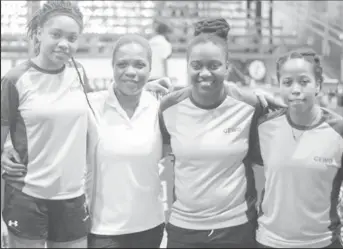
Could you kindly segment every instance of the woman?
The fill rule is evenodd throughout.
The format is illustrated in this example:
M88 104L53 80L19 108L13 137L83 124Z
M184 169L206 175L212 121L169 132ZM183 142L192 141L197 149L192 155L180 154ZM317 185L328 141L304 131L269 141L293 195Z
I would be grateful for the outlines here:
M98 122L90 146L89 155L92 168L88 170L90 174L87 183L90 199L92 224L89 239L89 248L159 248L162 239L164 228L164 219L162 202L159 197L161 188L158 169L158 164L162 154L162 144L158 121L158 110L159 104L157 99L142 89L148 80L151 68L151 60L152 52L148 41L139 35L123 35L115 44L112 57L112 63L114 79L114 83L109 87L108 91L95 94L92 103Z
M5 184L3 219L9 230L10 247L45 247L46 241L49 247L86 247L86 237L89 225L88 216L82 184L82 179L86 161L85 157L88 111L87 103L73 64L67 62L76 51L79 37L83 27L82 21L83 17L78 8L66 1L49 1L37 12L28 26L28 34L34 38L36 56L12 69L1 80L2 89L1 94L1 149L9 132L13 145L26 169L24 175L14 177L4 174ZM83 82L87 82L82 66L77 63L77 70L81 72Z
M256 194L252 168L247 167L244 161L248 151L250 129L256 127L256 120L262 112L262 108L256 98L249 98L230 86L225 87L224 81L228 67L228 51L227 36L229 29L228 23L223 19L209 19L197 23L195 27L195 37L191 40L187 52L189 87L169 94L162 100L160 108L160 123L164 145L170 146L175 158L174 172L175 176L175 197L169 222L167 226L168 240L168 248L175 248L206 247L210 248L223 247L255 247L256 212L255 208Z
M343 204L338 202L339 194L343 178L343 118L328 111L318 105L316 101L316 97L320 90L323 79L320 58L312 51L293 51L279 59L277 65L277 75L281 88L281 95L289 107L265 115L259 121L257 141L256 146L251 148L251 156L254 162L260 165L264 165L265 177L266 178L263 198L259 212L257 238L260 247L273 247L288 248L292 247L323 248L342 248L339 241L341 236L340 228L343 222L343 217L338 214L337 207L341 209Z
M68 1L48 1L34 16L28 26L28 34L33 38L36 56L12 69L1 79L1 152L9 132L14 147L18 153L20 163L24 164L24 175L11 176L5 172L3 176L6 182L4 196L4 208L1 219L2 235L8 227L11 247L44 247L47 241L47 247L86 247L89 224L87 206L85 200L83 185L83 177L86 164L86 141L89 111L85 96L83 87L87 88L87 79L81 65L69 60L76 51L78 46L78 40L83 28L83 17L77 6Z
M153 52L152 55L152 69L150 74L151 78L155 78L155 79L167 76L167 59L171 56L172 52L172 45L169 41L168 37L172 32L171 28L166 22L166 20L159 19L155 19L153 24L154 34L150 39L149 42Z

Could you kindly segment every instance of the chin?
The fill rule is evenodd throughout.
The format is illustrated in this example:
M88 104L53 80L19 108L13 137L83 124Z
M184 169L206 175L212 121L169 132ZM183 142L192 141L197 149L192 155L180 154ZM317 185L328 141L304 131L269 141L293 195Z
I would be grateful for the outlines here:
M306 104L296 104L292 103L294 104L291 103L289 106L289 108L296 112L302 112L300 113L308 111L310 108L311 107Z

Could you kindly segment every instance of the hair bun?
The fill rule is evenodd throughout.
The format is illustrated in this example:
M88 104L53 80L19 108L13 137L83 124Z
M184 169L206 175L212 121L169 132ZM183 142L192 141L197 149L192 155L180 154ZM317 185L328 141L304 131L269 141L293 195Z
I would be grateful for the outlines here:
M209 34L213 34L218 36L226 40L230 29L230 26L227 21L223 18L215 18L213 19L207 19L200 21L196 22L194 25L194 36L197 36L204 33Z

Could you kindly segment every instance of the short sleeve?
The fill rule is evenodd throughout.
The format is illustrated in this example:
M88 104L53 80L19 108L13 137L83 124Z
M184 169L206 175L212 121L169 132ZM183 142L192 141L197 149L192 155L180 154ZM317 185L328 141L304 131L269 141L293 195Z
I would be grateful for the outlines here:
M14 124L15 122L19 104L19 95L17 89L12 80L4 76L1 80L1 126L10 126Z
M259 120L261 117L263 110L262 106L258 107L256 107L255 111L251 125L249 139L249 144L248 159L252 164L256 164L262 166L263 166L263 161L261 153L259 136L258 132L258 128Z
M160 106L159 113L159 123L160 129L162 136L164 146L165 145L170 145L170 135L166 127L164 120L163 113L161 108Z

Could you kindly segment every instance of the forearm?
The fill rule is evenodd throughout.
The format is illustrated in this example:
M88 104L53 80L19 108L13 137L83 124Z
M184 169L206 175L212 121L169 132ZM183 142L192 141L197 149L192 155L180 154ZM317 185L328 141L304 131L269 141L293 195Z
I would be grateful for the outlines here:
M7 126L1 126L1 155L4 149L4 145L7 139L7 137L9 133L9 127Z

